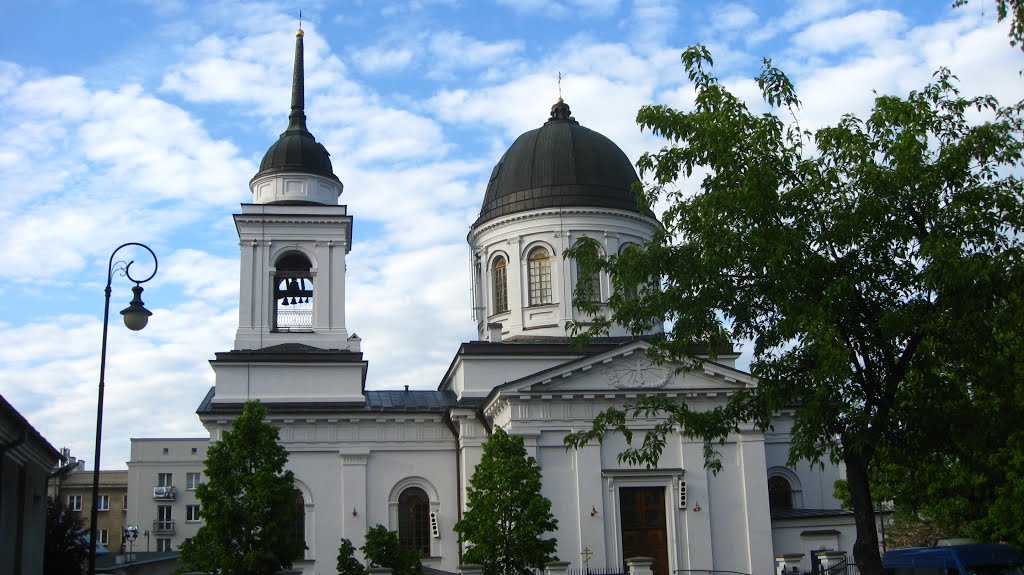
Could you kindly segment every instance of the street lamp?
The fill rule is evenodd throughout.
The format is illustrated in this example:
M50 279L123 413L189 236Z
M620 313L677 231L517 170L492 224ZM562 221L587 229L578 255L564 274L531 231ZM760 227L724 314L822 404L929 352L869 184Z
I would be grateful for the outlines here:
M132 289L134 296L128 307L121 311L125 325L132 331L138 331L146 326L152 313L144 307L141 297L143 290L141 284L149 281L155 276L158 266L157 259L154 252L145 244L130 242L118 246L112 253L109 260L106 286L100 364L96 426L92 496L92 511L90 519L90 542L88 568L88 575L95 575L97 522L98 518L98 508L102 424L105 368L111 289L112 280L115 272L136 284ZM138 246L149 252L153 259L154 269L150 275L140 280L131 276L130 267L135 261L113 261L118 251L128 246Z
M137 526L131 525L127 525L123 526L124 538L128 543L129 545L128 562L132 563L134 559L133 552L133 545L139 534L139 530Z

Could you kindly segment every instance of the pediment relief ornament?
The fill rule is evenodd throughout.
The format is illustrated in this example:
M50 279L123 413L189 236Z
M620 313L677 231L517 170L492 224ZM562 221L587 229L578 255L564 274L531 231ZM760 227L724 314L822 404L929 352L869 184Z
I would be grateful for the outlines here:
M641 354L634 358L628 358L606 370L605 375L612 386L618 389L659 389L665 387L672 379L674 374L672 370L656 365L646 355Z

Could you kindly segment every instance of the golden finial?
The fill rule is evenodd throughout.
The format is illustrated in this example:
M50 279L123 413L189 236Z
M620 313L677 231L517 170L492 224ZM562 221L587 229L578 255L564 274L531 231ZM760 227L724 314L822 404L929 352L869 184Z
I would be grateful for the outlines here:
M304 36L304 35L303 31L301 27L302 23L302 13L300 9L299 16L299 22L298 29L296 33L296 36L300 38Z

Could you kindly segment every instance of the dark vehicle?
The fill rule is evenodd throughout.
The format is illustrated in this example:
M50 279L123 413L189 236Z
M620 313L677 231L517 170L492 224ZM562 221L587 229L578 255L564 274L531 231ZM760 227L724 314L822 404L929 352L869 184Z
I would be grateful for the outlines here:
M965 544L959 545L918 548L893 549L885 553L883 559L883 567L886 575L1024 575L1024 558L1011 547L1000 544Z

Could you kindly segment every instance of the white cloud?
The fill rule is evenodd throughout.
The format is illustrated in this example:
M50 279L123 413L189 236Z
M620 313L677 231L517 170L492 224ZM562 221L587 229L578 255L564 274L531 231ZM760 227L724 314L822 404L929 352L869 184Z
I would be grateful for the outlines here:
M429 39L429 50L432 56L431 61L433 65L431 73L439 77L450 77L453 73L464 70L470 70L504 64L523 50L524 46L523 41L502 41L490 43L481 41L458 32L448 31L435 34Z
M907 28L907 20L902 14L889 10L874 10L858 12L841 17L814 23L793 37L793 42L797 48L812 51L834 53L846 51L856 48L865 48L874 52L884 49L887 43L892 41Z
M352 55L355 65L363 71L369 73L393 72L403 70L412 63L414 55L413 50L408 48L389 48L377 46L352 51Z
M749 27L758 21L758 17L757 13L747 6L741 4L731 3L720 6L713 10L711 16L711 29L721 31L731 31L744 29Z
M582 18L607 16L616 12L621 0L566 0L555 2L548 0L497 0L498 4L504 5L520 13L531 14L559 19L569 17Z

